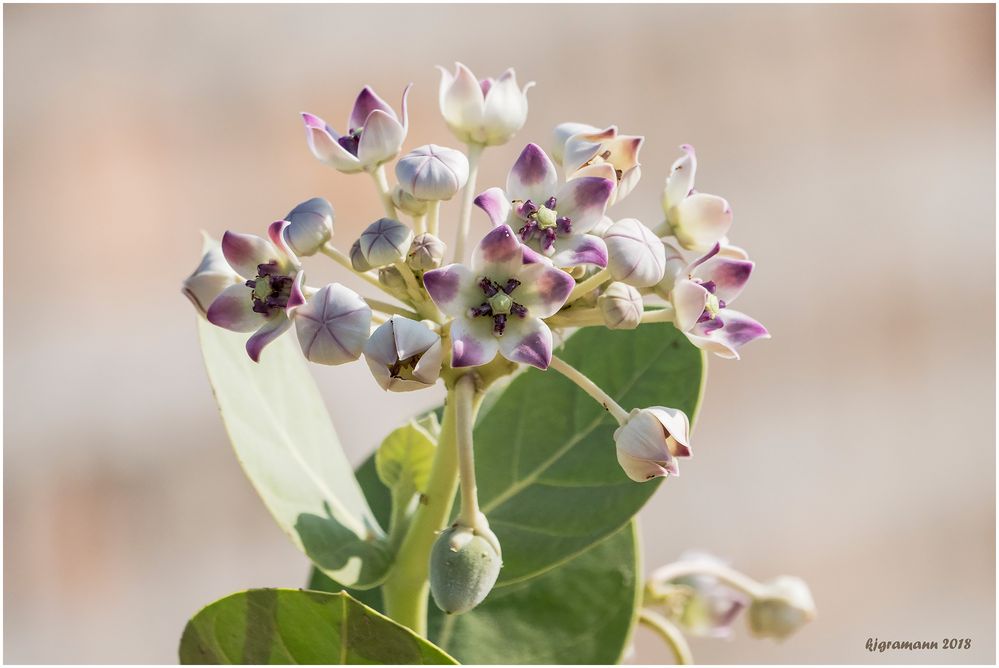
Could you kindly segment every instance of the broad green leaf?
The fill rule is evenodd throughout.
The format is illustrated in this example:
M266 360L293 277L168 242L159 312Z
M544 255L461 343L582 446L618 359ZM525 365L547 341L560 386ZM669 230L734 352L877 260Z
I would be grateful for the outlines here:
M464 664L612 664L620 661L631 635L640 593L635 525L630 523L611 536L565 563L529 580L494 589L478 607L462 615L444 615L431 603L430 639Z
M423 491L430 473L436 444L431 435L413 420L389 434L375 453L375 465L380 480L389 488L395 490L407 499L418 491Z
M255 589L231 595L207 606L188 622L181 639L179 653L181 664L455 664L454 659L407 628L396 623L343 592L335 593L281 589Z
M538 575L574 557L624 526L658 487L662 479L641 484L629 480L617 464L613 436L617 422L577 386L556 372L531 369L514 379L476 426L474 434L479 502L503 548L504 566L497 586L501 587ZM682 409L693 419L700 399L704 364L703 354L670 324L651 324L629 331L588 328L575 333L557 354L591 378L626 409L662 405Z
M359 588L372 587L385 577L392 558L381 543L382 533L370 510L338 440L324 404L293 336L282 336L265 350L258 365L249 359L244 348L246 336L220 329L199 318L199 333L207 371L226 428L241 466L279 525L316 565L337 581Z

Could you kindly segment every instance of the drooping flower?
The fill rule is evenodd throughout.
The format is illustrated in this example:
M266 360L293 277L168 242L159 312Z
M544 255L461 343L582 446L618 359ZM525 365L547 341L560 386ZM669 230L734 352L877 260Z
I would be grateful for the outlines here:
M364 356L378 384L385 390L400 392L417 390L432 386L439 378L443 356L443 350L440 336L423 324L395 314L373 332L364 347Z
M739 249L723 251L719 244L715 244L711 251L687 266L672 278L672 287L666 295L674 309L674 324L695 346L727 359L739 359L738 348L755 339L771 337L764 326L748 316L728 307L742 292L755 266ZM668 247L670 257L680 256L676 249Z
M608 268L615 280L637 287L651 287L662 280L666 269L666 257L664 245L649 228L636 219L625 218L611 225L604 234L604 240L608 253Z
M575 285L574 279L524 247L509 225L500 225L486 234L473 253L471 265L453 264L423 274L424 285L432 299L445 314L453 318L450 328L452 354L451 363L453 367L470 367L488 363L499 353L509 360L547 369L552 353L552 332L542 319L555 314L565 302Z
M229 286L242 282L241 278L235 273L226 261L219 242L211 237L207 233L202 232L203 239L202 258L198 266L190 276L183 281L182 292L192 303L201 315L205 315L209 306L218 295Z
M318 290L304 303L299 302L289 307L289 315L295 324L297 336L304 356L312 362L328 365L338 365L358 359L369 336L372 312L369 306L357 293L337 283L331 283Z
M292 250L299 256L310 256L314 254L331 238L333 233L334 211L332 206L325 198L316 197L299 204L284 217L290 224L285 231L285 237Z
M466 184L469 173L468 160L464 154L457 150L431 144L412 150L397 162L395 170L399 185L403 190L416 199L430 201L449 200Z
M302 113L309 147L316 158L344 173L354 173L375 168L393 159L398 155L408 130L407 97L410 85L403 92L401 107L401 120L394 110L369 87L363 88L356 100L347 123L347 134L341 135L320 118L308 113Z
M718 242L723 242L732 224L732 210L724 198L694 191L694 178L697 164L694 148L685 144L680 147L685 154L674 162L663 192L662 204L669 231L684 249L705 252Z
M213 300L207 311L206 318L215 325L237 332L254 332L247 342L246 349L252 360L258 361L263 348L291 326L287 311L304 302L302 287L303 273L295 256L286 243L284 233L289 221L277 221L268 227L270 242L257 236L226 231L221 242L222 252L228 264L240 277L240 282L225 289Z
M731 635L733 625L738 616L749 605L749 598L743 593L725 585L715 576L699 573L683 576L657 585L675 587L678 593L668 610L672 619L688 634L699 637L726 638ZM680 562L701 562L712 566L725 565L723 561L710 554L692 551L688 551L681 555Z
M487 213L494 226L509 225L528 246L548 257L558 268L584 265L607 266L607 247L601 238L589 233L603 218L614 184L610 179L592 176L575 178L559 186L555 165L540 147L533 143L527 145L508 174L506 189L492 188L477 196L475 203Z
M641 482L668 475L679 476L676 458L689 457L691 453L689 445L689 424L686 414L676 409L661 406L632 410L628 418L614 433L618 462L630 479Z
M610 126L602 130L593 126L577 123L562 123L555 128L553 158L562 165L567 180L587 176L596 176L612 180L616 186L610 198L610 204L623 200L634 188L642 176L638 157L645 137L619 134L616 126Z
M457 62L454 75L440 66L441 78L439 97L440 110L449 128L458 139L466 143L492 146L504 144L525 124L528 109L527 92L535 83L531 82L519 89L513 68L506 70L498 80L490 78L479 81L467 67Z

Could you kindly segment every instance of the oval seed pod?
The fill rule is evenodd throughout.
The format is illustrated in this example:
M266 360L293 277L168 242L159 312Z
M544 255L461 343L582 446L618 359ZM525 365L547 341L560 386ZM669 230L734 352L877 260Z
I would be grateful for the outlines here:
M431 551L430 560L430 585L433 598L438 607L447 614L466 613L483 601L493 587L498 577L502 562L494 536L484 536L469 527L455 525L441 532Z

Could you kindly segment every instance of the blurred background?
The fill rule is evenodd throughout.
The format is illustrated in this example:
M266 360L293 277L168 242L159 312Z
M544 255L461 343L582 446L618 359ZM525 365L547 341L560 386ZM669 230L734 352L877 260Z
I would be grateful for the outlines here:
M337 174L309 154L297 112L311 110L341 129L357 91L368 82L395 105L406 83L413 81L408 149L429 142L456 146L437 111L438 66L461 60L484 78L514 65L521 81L535 80L528 123L514 143L487 152L479 185L500 185L524 141L547 142L553 125L571 119L645 135L642 184L612 215L658 220L661 183L682 142L699 149L698 189L726 196L736 212L732 241L751 251L759 267L738 307L768 324L774 340L748 346L741 363L713 359L693 460L641 512L648 570L693 547L712 551L760 579L791 573L808 579L819 608L819 620L782 644L752 640L741 625L733 641L694 641L695 658L704 663L995 662L995 19L993 6L417 6L4 6L4 20L4 645L6 662L173 662L184 622L203 605L243 587L303 585L308 565L270 518L238 468L211 397L195 336L193 310L178 289L200 258L200 230L258 232L309 196L326 195L337 208L336 239L344 249L380 211L367 178ZM360 364L314 370L352 462L361 462L391 427L379 415L407 415L440 401L438 392L385 396ZM969 650L870 655L863 644L873 636L891 640L973 639ZM639 630L632 661L652 663L668 659L657 639ZM313 283L345 275L318 259L309 266ZM443 212L446 227L457 217L455 204Z

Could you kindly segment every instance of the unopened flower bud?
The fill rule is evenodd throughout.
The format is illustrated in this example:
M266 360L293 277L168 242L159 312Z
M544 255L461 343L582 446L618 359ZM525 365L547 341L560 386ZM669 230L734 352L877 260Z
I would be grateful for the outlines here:
M392 199L395 207L405 213L412 216L420 216L426 214L428 207L428 202L417 199L397 185L392 189Z
M635 329L641 322L644 306L641 294L636 288L621 282L612 282L597 299L597 303L607 327L611 329Z
M364 347L364 356L378 384L385 390L400 392L416 390L432 386L438 379L443 359L443 350L440 336L428 328L425 324L394 314L390 319L378 327L371 335Z
M637 482L644 482L653 478L679 474L676 458L690 456L689 437L689 423L687 417L681 410L665 407L653 407L632 410L627 420L614 433L618 461L628 477Z
M399 185L403 190L417 199L430 201L449 200L466 184L469 174L469 167L467 159L464 154L457 150L430 144L413 150L398 161L395 170Z
M390 266L383 267L378 270L378 278L379 282L391 291L407 291L407 284L398 267Z
M440 67L442 76L439 94L441 112L450 130L463 142L494 146L506 143L525 123L528 109L527 93L533 82L519 89L513 69L509 69L496 79L477 80L472 72L462 64L456 63L455 74Z
M233 271L223 255L220 243L203 232L203 241L202 258L197 268L182 284L182 292L192 303L202 316L206 315L207 310L212 301L228 287L241 282L240 277Z
M373 268L372 267L365 258L361 250L360 240L356 240L352 245L349 252L350 261L353 269L358 272L365 272Z
M415 237L410 247L407 257L408 265L415 271L426 271L440 267L442 262L446 247L443 241L432 234L424 233Z
M379 267L392 264L404 259L412 240L412 230L401 222L388 218L381 218L370 225L361 235L359 241L360 250L365 260L373 267Z
M650 229L636 219L629 218L620 220L609 228L604 237L608 252L608 268L616 281L620 281L636 287L648 287L656 284L663 278L665 269L665 253L663 244Z
M287 214L285 218L290 223L285 229L285 237L292 250L299 256L310 256L314 254L331 238L333 231L334 211L330 203L325 198L315 197L298 205Z
M370 333L371 309L357 293L337 283L331 283L320 289L304 304L293 309L291 313L301 347L306 358L313 362L330 365L341 364L355 360L359 357Z
M766 584L769 590L766 594L757 598L751 603L748 613L749 626L753 634L759 637L771 637L779 640L787 637L815 618L816 614L815 604L808 586L802 579L791 576L781 576Z
M495 584L502 564L501 553L498 541L480 514L481 520L475 528L456 524L440 533L430 554L430 587L435 602L442 611L449 614L461 613L472 609L483 601Z

